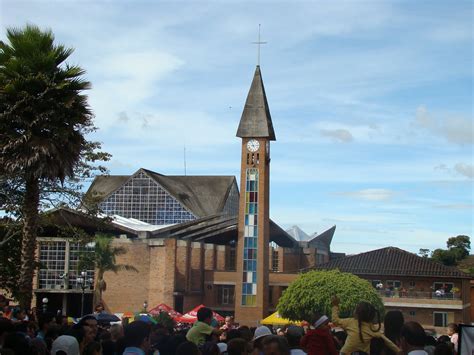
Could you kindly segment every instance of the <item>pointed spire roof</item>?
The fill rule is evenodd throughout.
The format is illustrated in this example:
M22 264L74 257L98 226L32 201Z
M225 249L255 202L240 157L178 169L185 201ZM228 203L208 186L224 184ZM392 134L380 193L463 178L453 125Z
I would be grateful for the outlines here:
M243 138L267 138L270 140L276 140L266 95L260 69L260 66L257 65L249 92L246 101L245 105L239 125L236 136Z

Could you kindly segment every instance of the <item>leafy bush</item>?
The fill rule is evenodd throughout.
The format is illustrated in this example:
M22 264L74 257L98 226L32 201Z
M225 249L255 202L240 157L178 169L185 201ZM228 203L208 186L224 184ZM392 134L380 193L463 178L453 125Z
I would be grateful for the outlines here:
M367 281L349 273L343 273L338 270L324 271L315 271L317 270L301 274L295 281L294 280L284 292L278 303L277 310L282 317L292 320L306 320L312 322L316 321L322 314L331 315L331 300L332 296L337 295L340 299L340 313L341 317L350 317L359 302L364 301L371 303L383 315L384 308L381 298L371 284Z
M164 312L160 312L159 314L153 316L153 317L157 323L157 324L161 324L164 327L168 329L173 329L175 325L175 323L173 319L168 313Z

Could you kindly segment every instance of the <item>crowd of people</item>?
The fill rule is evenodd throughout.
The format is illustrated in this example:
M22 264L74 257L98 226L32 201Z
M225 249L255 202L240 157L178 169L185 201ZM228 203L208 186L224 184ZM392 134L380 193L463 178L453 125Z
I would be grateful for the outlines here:
M0 317L0 355L7 355L150 355L217 355L221 354L236 355L311 355L364 354L385 355L398 354L421 355L453 355L457 353L458 337L456 324L449 324L446 335L435 338L427 335L422 326L415 322L404 322L403 314L398 311L388 311L382 321L375 308L369 303L363 301L356 307L353 318L339 318L339 299L334 296L331 323L328 316L322 315L312 324L306 322L301 325L290 325L275 330L266 326L252 328L235 324L232 317L226 317L223 326L216 325L211 309L204 307L197 312L197 321L187 329L182 327L170 329L160 324L155 324L139 320L129 322L128 318L119 323L101 324L94 313L83 317L75 324L68 324L68 318L60 315L53 315L45 312L36 317L34 313L28 314L17 309L13 310L8 316Z

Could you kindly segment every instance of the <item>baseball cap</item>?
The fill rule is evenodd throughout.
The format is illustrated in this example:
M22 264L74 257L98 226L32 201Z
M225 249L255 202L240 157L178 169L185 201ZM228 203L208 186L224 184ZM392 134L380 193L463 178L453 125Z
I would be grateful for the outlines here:
M68 355L80 355L79 346L78 342L75 337L67 335L63 335L61 336L60 336L53 342L51 351L51 355L57 355L55 354L59 351L63 351L64 352Z
M272 335L272 334L269 328L265 326L259 326L261 327L256 328L254 335L253 341L266 336Z
M329 319L327 316L324 315L322 316L314 323L314 327L317 328L330 320Z

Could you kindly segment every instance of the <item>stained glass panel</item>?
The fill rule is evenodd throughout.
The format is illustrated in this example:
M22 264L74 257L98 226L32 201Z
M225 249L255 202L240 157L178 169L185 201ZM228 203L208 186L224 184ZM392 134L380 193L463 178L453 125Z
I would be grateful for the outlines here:
M256 306L257 282L257 251L258 229L257 225L258 213L258 170L250 167L246 172L246 186L245 197L246 201L244 221L245 225L244 230L243 277L242 282L242 298L241 303L245 306Z

